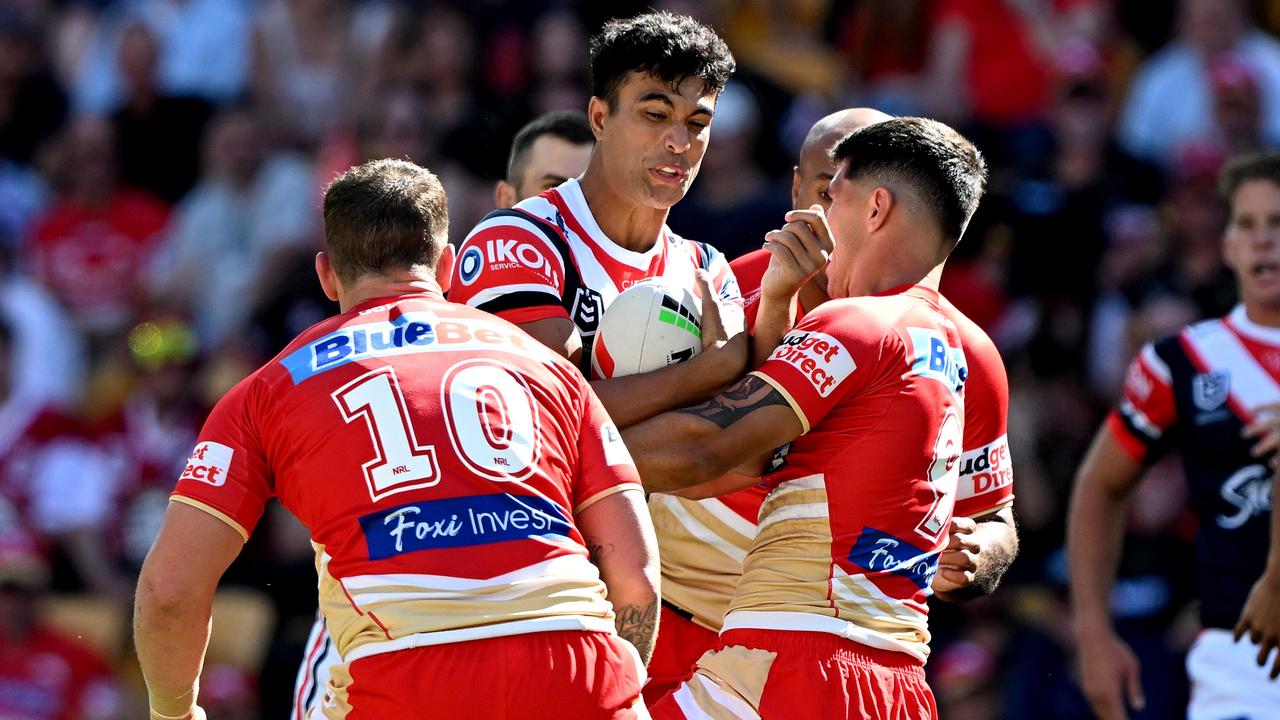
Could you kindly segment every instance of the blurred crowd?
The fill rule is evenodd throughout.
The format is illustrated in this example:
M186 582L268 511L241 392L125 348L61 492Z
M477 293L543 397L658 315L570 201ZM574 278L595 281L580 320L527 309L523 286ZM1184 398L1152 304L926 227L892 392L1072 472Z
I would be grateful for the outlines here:
M996 339L1011 373L1010 429L1022 553L996 596L959 607L935 603L930 678L946 719L1089 717L1077 687L1065 592L1064 518L1073 472L1139 343L1232 307L1236 293L1218 252L1225 211L1215 189L1216 173L1228 156L1280 145L1280 0L679 0L657 2L561 0L0 0L0 707L27 718L136 718L138 678L127 640L131 586L207 409L228 388L305 328L334 311L313 279L312 256L321 245L319 199L324 182L352 164L378 157L408 158L440 174L449 195L455 243L490 209L515 129L541 111L587 107L587 39L605 19L655 7L694 15L723 32L741 68L720 99L701 176L670 217L675 232L715 244L731 258L756 247L789 207L790 168L809 125L833 109L859 105L944 119L975 139L992 165L991 190L947 270L942 290ZM304 530L277 510L227 576L244 588L217 615L203 703L211 718L283 717L315 604L313 560ZM1187 686L1180 659L1196 628L1188 606L1190 540L1195 531L1178 462L1154 465L1138 492L1113 607L1121 630L1144 662L1149 718L1180 718Z

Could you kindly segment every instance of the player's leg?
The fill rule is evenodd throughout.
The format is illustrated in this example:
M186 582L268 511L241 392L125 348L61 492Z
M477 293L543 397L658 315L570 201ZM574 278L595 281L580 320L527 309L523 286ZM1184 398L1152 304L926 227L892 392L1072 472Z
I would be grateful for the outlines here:
M659 624L660 630L648 668L648 680L643 691L646 703L651 705L677 687L691 676L696 668L697 661L706 652L714 648L718 637L715 632L696 624L688 615L682 614L663 602Z
M387 720L460 717L552 719L579 718L586 720L631 720L649 717L639 696L644 670L634 649L616 636L601 633L571 631L527 634L437 645L364 657L334 668L322 716L330 720Z
M312 709L318 707L323 699L329 679L331 667L342 662L329 632L323 615L318 611L306 644L303 658L298 671L293 692L293 705L289 720L305 720Z
M1187 716L1189 720L1222 720L1226 718L1253 718L1274 717L1280 705L1280 682L1269 680L1270 663L1264 668L1257 665L1258 647L1245 640L1235 643L1229 630L1211 629L1204 631L1198 636L1187 657L1186 666L1191 685L1191 697Z

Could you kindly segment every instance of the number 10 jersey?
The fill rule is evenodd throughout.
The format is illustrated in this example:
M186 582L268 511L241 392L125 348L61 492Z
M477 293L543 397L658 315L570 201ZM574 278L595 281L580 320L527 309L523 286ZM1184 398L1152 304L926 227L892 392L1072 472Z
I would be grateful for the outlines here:
M572 365L505 321L430 294L373 300L314 326L220 401L207 422L172 498L220 517L247 538L269 498L276 497L310 530L316 550L321 608L344 660L418 646L540 631L581 630L613 632L612 610L574 519L576 512L615 492L640 487L633 463L601 404Z

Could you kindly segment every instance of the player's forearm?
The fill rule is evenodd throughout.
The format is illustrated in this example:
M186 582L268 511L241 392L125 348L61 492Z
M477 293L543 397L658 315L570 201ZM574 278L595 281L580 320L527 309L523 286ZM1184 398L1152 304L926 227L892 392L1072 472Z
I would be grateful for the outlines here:
M668 412L623 430L623 439L635 462L645 488L646 492L672 492L711 481L731 469L733 463L720 463L706 450L707 444L719 428L707 420L684 413Z
M758 367L764 363L780 343L782 339L794 326L797 304L796 297L779 298L762 294L751 336L751 360L750 367Z
M1067 545L1072 606L1078 633L1110 625L1111 619L1109 600L1118 568L1124 533L1127 503L1125 497L1108 492L1097 479L1082 472L1073 494L1068 520Z
M1270 531L1269 548L1264 573L1273 577L1280 577L1280 508L1276 508L1276 498L1280 498L1280 470L1275 470L1273 474L1272 483L1272 510L1270 514Z
M151 576L145 566L139 582L135 606L134 631L136 649L153 711L165 716L183 717L195 704L198 681L209 636L212 607L212 593L201 593L197 588L183 588Z
M739 363L728 364L720 353L704 353L685 362L647 373L594 381L590 384L619 428L628 427L675 408L692 404L705 399L740 376L744 369ZM747 343L745 332L742 336L729 341Z

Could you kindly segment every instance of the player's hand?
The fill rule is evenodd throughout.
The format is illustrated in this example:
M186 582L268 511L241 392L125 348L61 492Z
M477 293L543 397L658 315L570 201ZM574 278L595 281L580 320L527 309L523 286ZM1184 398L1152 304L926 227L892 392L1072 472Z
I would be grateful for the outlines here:
M1270 654L1276 649L1276 655L1270 671L1270 678L1275 681L1280 675L1280 574L1265 571L1262 576L1255 582L1248 596L1239 620L1234 630L1234 638L1238 643L1247 633L1251 642L1259 647L1257 658L1258 665L1265 668Z
M967 587L973 583L977 569L981 546L973 535L978 524L971 518L958 516L953 518L950 526L948 544L940 555L938 569L931 582L931 587L935 594L945 600L945 594Z
M693 359L705 365L713 361L720 370L716 375L722 377L721 382L727 383L741 375L749 359L749 347L743 311L736 306L722 305L717 294L711 285L711 280L706 270L698 270L695 274L695 283L701 297L702 306L701 325L703 353Z
M787 224L782 228L765 234L764 248L771 256L769 265L761 281L761 294L777 300L788 301L812 278L826 266L833 245L829 226L821 206L815 204L807 210L792 211L786 214Z
M1253 409L1255 420L1243 428L1242 435L1247 438L1258 438L1251 451L1254 457L1262 457L1271 453L1270 465L1273 470L1280 470L1280 436L1280 403L1269 403Z
M1078 648L1081 665L1081 675L1082 689L1091 708L1100 720L1126 720L1128 716L1128 707L1141 711L1145 706L1139 662L1131 649L1110 627L1100 630L1080 635Z

